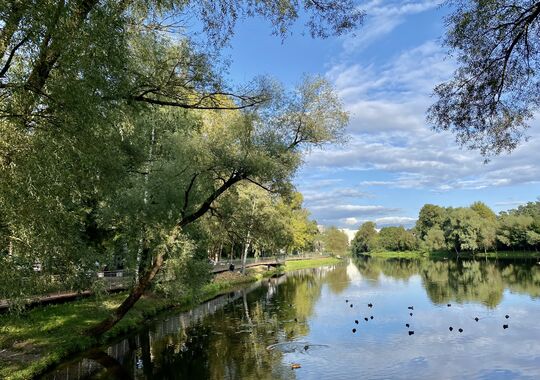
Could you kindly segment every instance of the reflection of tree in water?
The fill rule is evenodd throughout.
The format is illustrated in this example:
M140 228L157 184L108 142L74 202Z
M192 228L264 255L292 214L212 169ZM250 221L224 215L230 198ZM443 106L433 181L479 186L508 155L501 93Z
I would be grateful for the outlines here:
M364 257L362 258L358 258L353 261L356 266L363 277L370 280L373 280L377 283L382 275L396 279L407 281L412 276L419 273L419 261L415 260L397 259L387 259Z
M268 344L296 339L309 333L309 328L306 320L313 314L315 302L319 299L323 282L334 283L334 289L341 289L342 283L348 281L348 277L339 272L334 278L327 278L331 271L317 270L307 270L289 278L283 283L268 291L262 287L248 294L243 294L241 299L209 316L204 321L204 325L199 324L181 333L171 342L171 338L164 339L160 346L154 344L152 352L162 352L154 359L154 365L158 367L165 365L171 368L185 367L183 374L187 378L228 379L248 378L267 379L295 377L288 364L282 362L283 354L277 350L266 350ZM173 377L155 368L156 377ZM181 350L188 348L189 354Z
M456 263L452 261L438 262L424 259L421 263L422 268L421 273L424 286L429 297L434 303L445 303L451 301L461 302L474 301L480 302L490 307L494 307L498 305L502 299L504 287L500 271L494 264L476 261L461 261ZM446 281L440 280L446 276Z
M151 351L154 355L153 360L153 370L151 378L165 378L206 379L210 377L210 370L208 366L208 361L209 353L208 348L210 340L210 330L208 326L198 323L194 325L187 327L177 335L171 336L167 336L162 339L153 342ZM150 363L144 363L146 367Z
M540 297L540 268L529 262L504 262L471 260L449 261L439 261L426 259L418 260L391 260L367 257L356 259L354 262L360 272L365 278L378 280L382 274L388 277L401 280L406 280L417 273L421 276L423 285L429 298L435 303L443 304L451 301L458 302L479 302L491 307L495 307L501 302L505 288L534 297Z
M346 266L336 266L334 270L328 272L324 278L324 282L327 283L331 291L335 294L340 294L349 286L350 282L350 278L348 274L347 275L347 270Z
M502 271L502 275L508 287L511 291L523 294L526 294L536 298L540 297L540 265L535 265L531 266L510 264L505 267Z

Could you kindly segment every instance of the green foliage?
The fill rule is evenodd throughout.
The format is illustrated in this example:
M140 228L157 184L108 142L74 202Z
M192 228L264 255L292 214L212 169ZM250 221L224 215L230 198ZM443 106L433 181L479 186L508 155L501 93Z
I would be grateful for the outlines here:
M325 229L321 237L323 245L323 251L330 254L335 255L342 255L346 254L349 246L348 239L346 234L335 227L331 225L331 227Z
M351 243L351 250L354 255L359 255L359 254L372 251L376 247L377 234L376 227L375 223L371 222L364 222L361 226L355 235Z
M443 230L440 227L436 226L428 230L424 240L427 248L431 251L436 251L441 250L446 248L445 237Z
M452 50L459 66L451 79L435 88L436 102L428 109L429 121L433 123L437 130L452 131L461 144L473 149L479 149L484 156L495 155L505 151L512 151L526 136L525 131L531 119L538 109L539 101L537 89L540 79L537 73L540 64L537 53L539 41L537 37L540 27L540 4L532 1L501 0L479 1L458 1L451 1L454 11L448 18L448 29L445 43Z
M486 205L481 202L476 202L467 208L444 208L434 205L427 204L422 207L414 230L408 231L401 227L384 227L377 235L372 222L364 223L357 233L352 243L352 249L354 253L372 252L378 249L389 251L413 251L419 248L428 252L434 252L448 250L458 254L465 252L475 253L481 251L485 254L497 249L528 250L537 252L540 245L540 201L520 206L516 209L503 212L498 216ZM366 241L371 241L371 245L367 245Z
M197 257L197 251L194 242L184 238L175 241L167 260L159 274L154 287L157 292L165 296L176 300L188 297L196 299L199 296L204 284L210 280L210 275L209 266L206 260L206 254L201 257Z
M479 201L473 203L470 207L470 208L478 214L482 219L486 220L495 221L497 217L495 213L484 203Z
M448 210L448 215L443 224L443 229L448 249L453 250L458 254L461 250L474 252L479 249L480 219L476 212L468 208L457 208Z
M417 249L417 243L416 238L410 231L406 231L404 227L400 226L401 227L384 227L379 231L378 236L378 247L386 250L393 251L409 251Z
M434 205L430 204L425 204L419 212L419 216L415 228L419 238L421 239L425 239L426 235L431 228L437 227L441 228L446 215L445 209L439 206Z
M504 246L508 248L514 248L521 249L528 246L527 232L531 230L533 226L533 219L531 216L519 214L509 214L507 215L502 215L500 219L500 226L497 235L497 240Z

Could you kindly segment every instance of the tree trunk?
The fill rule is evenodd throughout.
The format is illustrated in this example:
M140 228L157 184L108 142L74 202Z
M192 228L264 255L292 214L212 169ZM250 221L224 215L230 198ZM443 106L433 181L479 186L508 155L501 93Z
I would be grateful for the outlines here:
M128 296L116 310L107 318L97 325L87 330L87 334L93 336L99 336L108 331L113 327L121 320L140 298L151 283L163 265L165 253L162 250L156 257L153 264L147 272L139 280L136 286L132 290Z
M50 75L51 70L63 52L68 47L65 42L54 37L59 21L63 6L60 2L56 22L51 27L46 36L41 46L38 58L27 80L27 88L38 93L41 92ZM68 36L74 36L85 20L93 7L97 4L98 0L82 0L77 4L71 20L67 20L64 32Z
M140 277L137 283L128 296L117 309L114 310L110 316L95 326L87 330L86 334L91 336L98 337L108 331L118 323L135 304L151 284L166 260L166 253L168 248L174 243L184 227L195 221L206 213L210 208L213 202L224 192L245 177L235 172L231 177L213 192L200 206L197 210L181 219L171 231L164 247L159 249L151 265L142 277Z
M248 231L246 240L242 256L242 266L241 273L244 274L245 274L245 270L247 258L247 255L249 251L251 244L251 239L250 232L252 231Z
M9 15L5 21L4 25L0 31L0 61L3 57L10 43L13 36L17 30L25 9L25 7L22 1L13 1L10 10L8 11Z

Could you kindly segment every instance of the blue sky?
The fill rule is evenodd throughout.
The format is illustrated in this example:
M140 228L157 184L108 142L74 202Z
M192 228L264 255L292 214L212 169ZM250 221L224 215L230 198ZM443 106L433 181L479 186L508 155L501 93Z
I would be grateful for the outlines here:
M431 101L430 94L435 85L450 77L456 65L440 42L444 32L444 16L448 11L436 1L419 0L407 2L401 1L374 0L358 4L367 12L365 25L353 35L321 40L302 35L301 25L283 42L270 34L271 27L261 19L251 19L240 24L227 52L232 61L228 71L232 81L238 83L246 82L258 75L269 75L292 87L304 74L322 74L335 85L351 118L347 131L349 138L346 144L313 151L306 157L305 164L295 178L295 185L305 196L305 205L320 224L356 230L362 222L373 219L379 226L398 225L412 226L422 205L429 203L455 207L468 205L481 199L497 212L537 198L540 194L540 129L536 120L528 132L530 139L511 154L498 157L485 165L479 153L460 149L452 135L433 132L425 121L425 112Z

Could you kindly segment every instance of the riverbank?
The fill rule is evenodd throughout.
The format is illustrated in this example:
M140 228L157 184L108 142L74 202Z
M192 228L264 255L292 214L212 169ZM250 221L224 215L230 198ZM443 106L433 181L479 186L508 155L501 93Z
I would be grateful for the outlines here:
M485 253L483 252L479 252L474 254L467 252L462 252L457 256L454 252L446 251L429 252L419 251L404 251L400 252L396 251L375 251L365 255L365 256L384 258L388 258L417 259L421 258L442 259L454 259L457 257L464 259L521 259L540 260L540 252L520 251L494 251Z
M83 331L102 320L123 301L127 293L120 293L100 298L83 299L62 304L38 307L20 315L0 315L0 379L29 379L45 371L46 369L70 355L90 348L98 344L103 344L117 337L136 330L148 319L170 309L187 310L194 306L193 297L185 297L176 301L160 298L154 295L145 295L121 321L99 341L93 338L83 335ZM287 271L335 264L342 261L336 258L321 258L287 262L284 269L262 270L254 270L245 275L226 273L216 276L215 280L205 286L197 300L201 303L246 284Z

